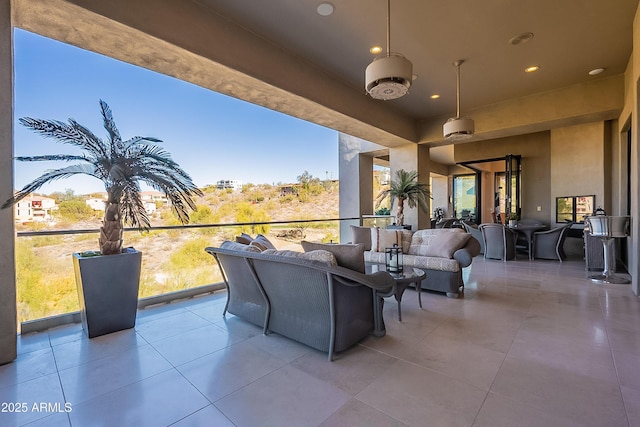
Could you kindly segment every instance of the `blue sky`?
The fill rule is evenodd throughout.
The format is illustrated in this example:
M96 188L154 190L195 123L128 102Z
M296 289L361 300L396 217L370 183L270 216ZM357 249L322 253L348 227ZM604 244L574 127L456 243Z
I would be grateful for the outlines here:
M73 118L99 136L106 138L99 111L99 99L109 103L121 135L126 139L138 135L156 137L164 141L162 145L199 186L215 183L218 179L234 179L254 183L291 183L306 170L318 178L338 178L338 136L336 131L282 114L150 71L21 30L15 29L15 117L14 156L23 156L74 152L74 148L42 137L18 124L18 118L27 117L66 121ZM72 189L78 194L104 190L100 181L84 176L62 180L43 187L40 191L45 194ZM20 188L48 169L60 167L65 164L50 162L15 162L15 187Z

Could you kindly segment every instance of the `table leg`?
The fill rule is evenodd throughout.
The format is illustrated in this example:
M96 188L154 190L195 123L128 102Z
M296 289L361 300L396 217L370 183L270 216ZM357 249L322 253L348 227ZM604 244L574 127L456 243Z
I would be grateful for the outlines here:
M418 297L419 305L420 309L422 309L421 292L421 287L420 282L415 282L415 286L416 290L418 293Z
M384 302L383 298L379 296L377 292L373 289L374 317L374 328L373 335L377 337L382 337L386 335L386 329L384 324L383 315L383 306Z

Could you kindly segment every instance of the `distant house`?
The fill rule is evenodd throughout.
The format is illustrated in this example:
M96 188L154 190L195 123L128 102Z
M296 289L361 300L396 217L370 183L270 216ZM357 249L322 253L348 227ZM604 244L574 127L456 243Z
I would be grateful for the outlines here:
M141 191L140 194L141 199L147 211L150 212L154 211L158 204L165 205L169 205L169 201L166 196L162 193L158 191ZM152 208L147 208L147 205L151 206L149 205L153 204L155 206Z
M285 185L280 187L280 196L285 196L298 193L297 186L291 185Z
M86 200L86 203L92 210L97 211L104 211L106 206L106 198L90 198Z
M217 188L220 189L227 189L242 190L242 185L243 187L242 181L234 180L219 180L217 183Z
M31 194L15 204L15 222L37 222L52 221L51 211L58 209L55 200L51 198Z

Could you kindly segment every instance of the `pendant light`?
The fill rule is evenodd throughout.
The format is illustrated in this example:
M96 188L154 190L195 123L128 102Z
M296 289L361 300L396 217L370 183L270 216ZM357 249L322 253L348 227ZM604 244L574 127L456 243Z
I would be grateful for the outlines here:
M374 99L389 100L399 98L407 94L412 80L412 63L402 55L398 53L392 53L390 45L390 0L387 0L387 53L375 58L373 62L367 66L365 73L365 88L368 94Z
M455 118L451 118L443 125L443 131L445 139L455 141L463 140L471 138L474 132L474 121L468 117L460 117L460 65L465 61L461 60L457 60L452 64L456 67L457 83L456 87L457 95L457 110Z

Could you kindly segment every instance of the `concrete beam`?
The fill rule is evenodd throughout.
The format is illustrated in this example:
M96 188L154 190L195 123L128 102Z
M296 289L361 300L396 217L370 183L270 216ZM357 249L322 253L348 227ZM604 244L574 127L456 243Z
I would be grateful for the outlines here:
M0 204L13 195L13 35L11 21L12 2L8 0L0 0ZM17 356L17 319L16 296L15 263L14 253L15 249L14 210L10 208L0 210L0 241L2 245L0 249L0 365L14 360Z

